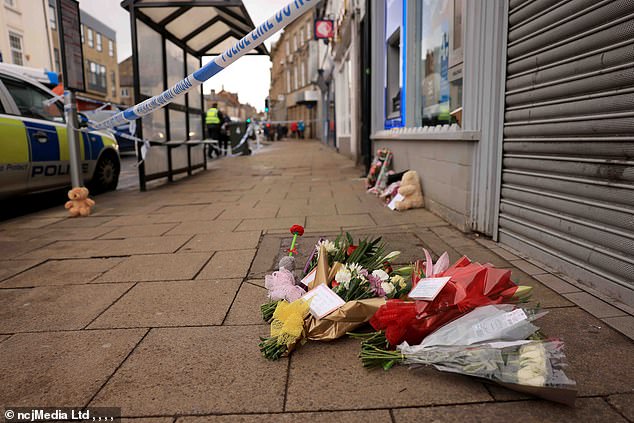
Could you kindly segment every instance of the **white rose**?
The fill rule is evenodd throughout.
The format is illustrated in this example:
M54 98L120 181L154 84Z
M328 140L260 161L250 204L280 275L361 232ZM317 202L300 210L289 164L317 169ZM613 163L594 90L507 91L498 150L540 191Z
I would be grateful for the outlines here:
M372 272L372 274L376 277L377 277L382 281L384 282L388 280L389 279L389 275L384 271L379 269Z
M391 283L387 282L382 282L381 285L381 287L386 294L387 295L391 294L394 290L395 289L393 285Z
M347 270L343 269L339 271L338 271L335 276L335 280L340 284L344 286L347 289L351 280L351 275Z

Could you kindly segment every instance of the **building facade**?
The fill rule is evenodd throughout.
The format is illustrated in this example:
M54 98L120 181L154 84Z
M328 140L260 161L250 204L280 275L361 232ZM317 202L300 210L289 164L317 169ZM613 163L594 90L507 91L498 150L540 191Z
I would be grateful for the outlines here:
M281 36L271 50L272 67L271 72L271 90L269 94L270 108L270 120L276 121L305 121L305 138L322 138L323 134L322 126L321 93L317 84L321 60L325 55L325 50L319 42L313 38L313 29L316 13L312 10L287 26Z
M80 13L82 44L86 90L79 94L83 97L101 102L119 103L120 99L119 74L119 68L117 60L116 32L97 19L80 9ZM55 59L55 71L61 72L60 59L59 36L56 26L52 22L50 27ZM55 8L55 0L49 0L51 11Z
M120 104L128 106L134 105L134 88L133 73L132 58L131 56L118 64L119 74L119 100Z
M56 25L56 15L52 13L47 0L32 0L28 2L17 0L3 0L0 6L0 51L0 62L41 69L56 71L51 36L48 30L50 21L51 26Z
M211 90L209 94L204 94L205 106L205 110L209 109L214 103L218 103L218 109L233 120L244 121L250 118L254 118L257 114L257 110L249 104L242 104L239 100L238 94L227 91L223 89L217 93L215 90Z
M371 112L373 149L387 147L394 153L394 170L415 169L420 175L427 207L463 231L482 232L630 306L634 304L634 177L632 122L634 115L634 60L631 53L634 42L634 3L625 1L601 2L554 2L546 10L535 2L516 0L493 0L482 2L459 0L392 0L371 3Z

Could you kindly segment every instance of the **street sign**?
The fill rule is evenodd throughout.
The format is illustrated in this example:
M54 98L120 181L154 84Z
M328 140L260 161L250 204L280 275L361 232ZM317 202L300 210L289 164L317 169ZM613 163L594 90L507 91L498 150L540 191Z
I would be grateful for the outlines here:
M316 20L314 27L314 34L316 39L330 39L334 37L334 21L325 19L323 20Z
M85 91L85 83L83 65L83 55L81 38L80 23L79 4L77 0L57 0L57 10L59 26L59 37L61 53L62 71L64 88L68 90Z

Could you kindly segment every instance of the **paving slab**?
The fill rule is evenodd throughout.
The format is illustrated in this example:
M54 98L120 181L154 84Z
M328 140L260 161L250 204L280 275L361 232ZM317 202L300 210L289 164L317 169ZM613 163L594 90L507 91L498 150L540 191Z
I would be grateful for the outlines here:
M189 281L146 282L137 284L105 312L90 324L89 328L116 328L188 326L221 325L240 285L241 280L231 279L225 279L218 281L209 281L203 280Z
M54 260L48 261L9 279L0 284L0 288L11 288L78 284L82 284L89 283L102 274L123 261L123 258L97 258L93 259L80 259Z
M517 260L520 258L519 257L503 248L497 247L491 247L490 250L501 257L506 260Z
M118 239L140 237L161 236L178 225L174 223L166 223L164 224L152 224L128 226L115 229L101 236L100 239Z
M312 233L323 231L338 231L342 228L351 227L349 228L368 227L377 227L375 221L371 218L369 214L358 214L354 215L349 215L314 216L307 216L306 231Z
M210 280L221 279L244 278L247 274L252 261L255 254L256 250L234 250L232 251L218 251L207 264L198 275L195 279L205 279Z
M227 325L251 325L264 323L260 315L260 306L269 301L267 297L267 290L263 288L250 283L243 283L230 309L224 324Z
M261 240L257 252L250 269L250 277L261 277L270 272L277 269L282 247L282 238L276 236L264 235ZM304 237L301 238L303 245ZM302 261L296 260L297 264Z
M24 217L8 220L0 224L0 230L7 228L16 229L14 228L23 229L29 229L42 228L55 223L65 220L65 216L61 217L55 217L41 218L30 215Z
M257 231L239 232L212 234L195 235L190 241L183 246L182 251L222 251L248 249L257 247L259 242L261 231Z
M472 261L479 262L483 264L489 263L494 265L496 267L503 268L507 268L511 266L510 262L489 250L484 248L479 245L474 246L462 246L455 247L456 251L463 255L468 257Z
M0 389L0 402L6 406L26 406L75 407L85 405L106 381L144 335L146 330L132 330L78 331L66 332L17 334L0 344L0 383L4 386L12 389Z
M43 259L23 259L17 260L0 260L0 281L4 280L28 269L34 267L39 264L43 262Z
M57 222L47 225L48 228L53 229L66 229L71 230L79 228L89 228L98 227L103 225L114 220L114 218L109 216L90 216L88 217L75 217L77 218L68 217Z
M527 261L522 259L510 261L511 265L515 267L532 276L548 273L545 270Z
M240 225L236 229L236 231L247 231L277 229L284 229L288 231L290 227L296 224L303 226L305 226L305 216L300 216L299 214L291 217L284 217L260 219L244 219Z
M453 263L462 257L462 254L461 254L448 244L445 242L433 232L429 230L418 230L414 232L421 239L425 247L433 253L434 258L437 258L445 252L447 252L449 256L451 264Z
M546 335L562 339L565 343L565 353L569 363L570 377L577 382L578 396L605 395L632 391L634 376L634 368L631 364L634 356L634 343L628 338L619 333L588 313L576 307L550 309L548 314L537 321L537 325L541 328Z
M157 281L174 280L186 280L193 279L195 276L210 259L213 253L186 253L168 254L138 255L129 257L121 260L120 264L105 273L94 281L95 282Z
M547 274L534 275L534 278L542 283L549 288L560 294L575 292L580 292L580 289L575 286L552 274L546 273Z
M48 239L37 239L33 240L29 240L17 241L13 240L9 241L0 241L0 256L5 260L11 260L19 257L23 255L53 243L55 241ZM37 258L35 257L26 257L29 258Z
M602 321L606 323L623 334L634 340L634 316L626 315L628 316L613 317L603 318Z
M333 202L320 201L314 204L302 206L297 206L293 208L285 208L281 207L277 214L278 217L301 216L327 216L336 215L337 211Z
M566 307L571 307L575 304L568 300L539 282L531 276L515 268L510 268L511 272L511 280L519 285L525 285L533 287L531 298L527 305L530 307L539 304L541 308Z
M568 293L563 295L564 297L578 305L593 315L600 318L615 317L625 315L625 312L604 302L597 298L585 292L578 292L576 293Z
M478 423L492 421L550 422L568 422L575 423L579 422L598 423L611 422L618 423L627 421L615 411L601 398L589 398L587 399L578 399L575 408L565 406L544 401L527 401L503 403L489 403L421 408L403 409L393 410L394 419L395 423L402 423L419 421L440 422L447 422L458 421L462 423Z
M182 235L178 236L143 237L113 240L67 241L58 241L34 251L25 254L20 258L44 258L53 259L76 258L125 256L139 254L150 254L173 253L186 243L192 237L187 235Z
M159 416L181 414L251 413L282 412L283 408L287 359L271 362L261 357L257 341L259 336L267 335L268 325L258 326L209 327L201 328L169 328L153 329L108 382L92 402L92 406L104 406L116 404L124 409L127 416Z
M41 287L22 289L0 289L0 333L11 333L33 331L62 330L78 330L83 328L121 296L133 284L94 284L90 285L76 285Z
M332 342L308 342L291 356L291 360L286 407L286 411L304 411L381 408L444 404L456 402L464 403L488 401L492 399L482 384L472 379L458 375L444 374L431 369L411 371L402 365L386 372L381 369L370 370L363 368L357 356L360 350L360 341L351 339L342 339Z
M357 411L323 412L293 413L273 414L237 415L214 416L194 417L181 417L177 419L176 423L202 423L206 422L213 423L274 423L278 422L283 423L303 422L320 423L338 423L342 422L351 423L391 423L392 421L388 410L375 410L373 411Z
M0 343L8 339L11 335L0 335Z
M242 222L242 219L234 219L232 220L206 220L194 222L183 222L179 224L171 230L166 233L166 235L188 235L213 234L231 232Z
M622 394L617 394L608 396L608 401L613 407L630 421L634 421L634 393L626 393Z
M236 218L244 219L267 218L271 218L276 217L279 207L277 206L265 206L254 208L243 207L237 206L239 207L227 207L217 219L223 220L228 219L238 219Z

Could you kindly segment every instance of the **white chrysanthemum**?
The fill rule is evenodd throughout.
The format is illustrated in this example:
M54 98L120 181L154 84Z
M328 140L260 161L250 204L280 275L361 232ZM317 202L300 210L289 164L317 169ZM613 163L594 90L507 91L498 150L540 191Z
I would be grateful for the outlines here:
M382 288L386 295L390 295L395 290L394 285L388 282L382 282L381 284L381 288Z
M387 281L389 279L389 275L384 271L380 269L379 269L372 271L372 275L376 276L377 277L383 282Z
M344 286L344 288L348 288L352 277L351 273L346 269L345 268L343 269L338 271L335 276L335 280L340 284Z
M360 272L363 268L357 263L351 263L346 265L346 266L352 275L358 276Z
M328 254L332 254L332 253L336 252L337 248L334 242L327 240L323 240L318 242L316 246L316 250L319 251L320 247L323 245L325 248Z

